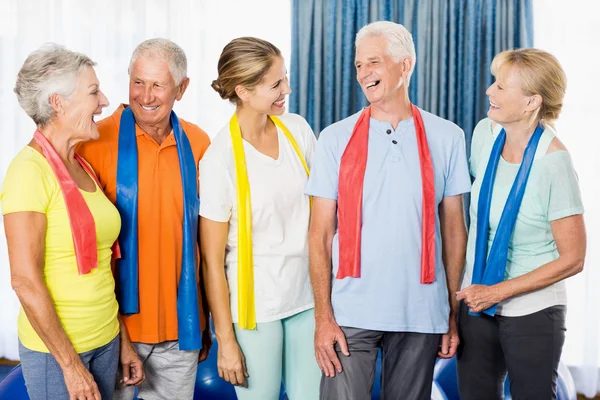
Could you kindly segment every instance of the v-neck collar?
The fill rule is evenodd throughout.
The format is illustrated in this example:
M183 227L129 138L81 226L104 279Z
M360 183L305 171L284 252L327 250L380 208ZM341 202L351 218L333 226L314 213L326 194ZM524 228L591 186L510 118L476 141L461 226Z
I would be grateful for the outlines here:
M277 132L278 146L278 157L279 158L275 159L261 152L257 149L249 142L242 137L242 141L244 144L244 148L248 151L253 152L262 162L267 163L274 165L280 165L282 161L283 155L283 142L286 138L283 135L279 127L276 127Z

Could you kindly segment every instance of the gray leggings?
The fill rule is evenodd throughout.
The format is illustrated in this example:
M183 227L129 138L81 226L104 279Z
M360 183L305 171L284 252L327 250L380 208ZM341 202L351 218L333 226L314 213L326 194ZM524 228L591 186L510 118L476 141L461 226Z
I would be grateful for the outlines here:
M483 314L479 317L470 316L466 305L461 302L459 316L459 327L460 343L457 354L459 391L462 400L488 400L503 399L504 382L507 372L510 378L510 391L514 400L542 399L556 399L557 370L565 338L565 306L554 306L528 315L516 317L507 317L498 315L491 317Z

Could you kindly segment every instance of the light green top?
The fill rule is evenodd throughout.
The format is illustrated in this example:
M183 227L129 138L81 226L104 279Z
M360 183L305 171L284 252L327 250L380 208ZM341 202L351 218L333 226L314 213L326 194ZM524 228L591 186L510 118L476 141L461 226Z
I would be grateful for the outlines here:
M552 233L550 222L559 219L583 213L583 207L577 177L569 153L561 150L546 154L549 145L556 133L548 126L540 139L512 236L509 245L505 280L516 278L532 271L558 258L559 254ZM468 287L471 283L475 251L478 203L481 185L494 141L503 127L497 125L492 129L491 120L487 118L479 122L473 133L470 163L470 172L475 179L471 190L470 224L465 271L462 287ZM501 315L510 316L526 315L554 305L566 304L566 292L564 282L560 282L538 291L517 296L500 303L496 313ZM501 157L499 162L495 179L490 210L490 218L488 243L489 252L508 196L521 164L510 164Z

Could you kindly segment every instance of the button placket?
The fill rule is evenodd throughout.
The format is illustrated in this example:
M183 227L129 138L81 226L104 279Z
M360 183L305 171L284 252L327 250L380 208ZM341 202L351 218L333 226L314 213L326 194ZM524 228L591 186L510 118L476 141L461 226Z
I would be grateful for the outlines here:
M390 134L391 138L390 147L391 161L395 161L396 162L401 160L402 158L401 147L400 143L402 139L402 134L403 133L398 130L392 135Z

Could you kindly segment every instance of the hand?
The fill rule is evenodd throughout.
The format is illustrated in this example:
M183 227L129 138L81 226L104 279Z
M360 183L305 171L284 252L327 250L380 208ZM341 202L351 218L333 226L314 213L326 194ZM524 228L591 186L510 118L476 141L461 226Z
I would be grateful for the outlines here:
M316 360L320 368L327 377L335 377L335 372L342 373L342 366L334 347L337 342L344 356L349 356L348 346L344 335L341 329L333 319L328 320L317 321L316 326L314 343Z
M463 300L472 313L479 313L504 300L500 295L498 289L493 286L474 284L456 293L457 299L459 301Z
M90 373L79 359L74 364L63 369L64 380L71 400L100 400L101 396L98 388L91 373Z
M139 385L145 380L145 375L142 362L139 358L136 352L130 342L121 341L120 360L123 375L120 381L124 386Z
M243 354L236 340L232 339L218 346L218 357L217 364L219 375L220 377L234 385L247 387L246 379L248 375Z
M203 331L202 336L202 348L199 353L199 362L203 362L204 361L208 358L210 350L212 346L212 333L209 326Z
M438 357L443 358L452 358L455 354L457 349L460 342L457 326L457 320L455 314L450 313L449 322L449 328L448 332L442 336L442 342L438 353Z

